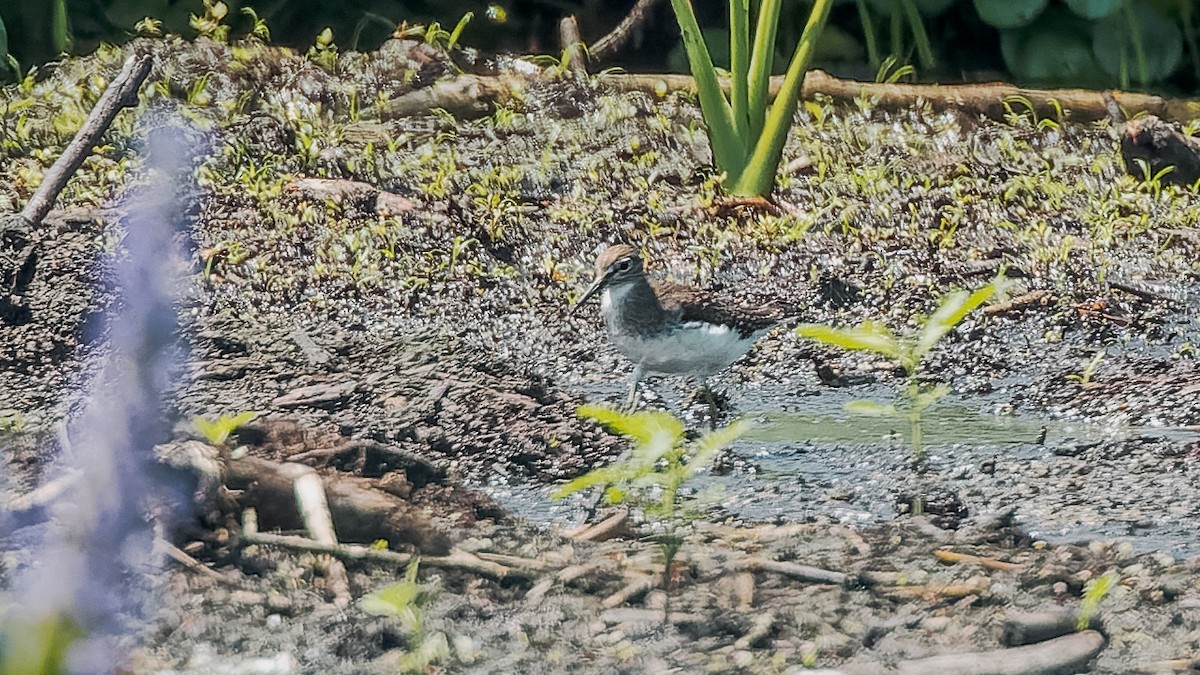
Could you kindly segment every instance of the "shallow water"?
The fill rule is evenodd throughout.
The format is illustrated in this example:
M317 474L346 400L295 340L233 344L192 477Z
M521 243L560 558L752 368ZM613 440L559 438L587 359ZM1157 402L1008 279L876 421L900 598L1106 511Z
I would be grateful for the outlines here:
M1190 496L1195 494L1193 463L1172 467L1161 460L1200 438L1200 433L1190 429L1143 427L1008 412L1005 405L977 396L969 402L951 395L925 414L923 429L929 469L921 480L957 493L973 516L1017 505L1017 519L1034 538L1057 542L1102 539L1129 541L1137 551L1161 550L1180 556L1200 554L1200 543L1195 535L1200 515ZM851 414L844 409L847 401L863 399L887 401L891 389L874 385L827 391L803 399L803 412L792 412L797 400L777 385L758 388L744 398L731 394L733 408L747 412L753 403L762 408L741 415L755 423L750 431L730 447L736 468L727 475L705 475L693 481L696 490L717 491L715 514L753 521L792 522L826 518L860 526L898 518L897 497L913 489L917 477L912 468L906 420ZM549 497L555 486L495 483L484 489L501 504L531 522L564 525L581 523L596 497L584 493L557 502Z

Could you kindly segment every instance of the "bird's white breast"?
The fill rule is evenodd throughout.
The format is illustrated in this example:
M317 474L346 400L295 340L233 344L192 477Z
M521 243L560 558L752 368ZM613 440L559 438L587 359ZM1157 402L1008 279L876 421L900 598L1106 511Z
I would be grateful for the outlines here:
M611 335L614 346L634 363L641 364L644 369L656 372L678 374L688 374L705 377L723 369L745 354L752 346L759 335L742 337L738 331L729 327L699 322L691 322L680 325L669 331L654 337L643 337L631 335Z

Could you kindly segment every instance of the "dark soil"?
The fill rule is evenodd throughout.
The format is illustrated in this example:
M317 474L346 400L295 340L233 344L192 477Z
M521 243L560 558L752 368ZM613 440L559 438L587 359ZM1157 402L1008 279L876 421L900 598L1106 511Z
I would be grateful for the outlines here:
M787 672L809 666L878 668L933 654L997 649L1007 612L1077 608L1087 581L1114 569L1120 581L1100 604L1108 645L1091 666L1101 672L1190 668L1200 648L1197 463L1200 381L1195 352L1200 200L1192 189L1138 182L1123 172L1115 129L1014 115L1006 123L916 109L900 115L807 102L785 151L775 211L720 205L696 106L683 95L610 94L600 85L532 82L521 104L472 121L433 115L378 121L367 103L424 87L452 66L429 46L393 40L377 55L342 54L330 71L300 56L254 44L230 46L204 41L143 43L162 57L140 107L125 114L37 232L37 273L20 297L27 313L0 324L0 435L11 492L27 493L47 471L109 350L106 338L121 303L109 271L121 263L125 188L150 180L143 160L147 127L177 127L195 153L182 205L186 229L178 361L170 365L166 413L183 440L192 418L261 412L236 441L268 460L304 456L324 473L383 480L402 473L411 498L461 549L538 559L550 569L593 564L588 573L541 588L551 573L501 581L423 566L420 578L439 593L426 612L426 633L447 635L455 655L439 662L448 672L700 672ZM549 488L618 456L626 443L574 414L578 404L622 401L630 366L606 344L594 307L569 317L598 247L618 240L641 247L657 273L745 300L779 300L803 308L803 320L844 325L870 320L908 331L951 289L977 287L1002 270L1014 280L1009 299L1044 291L1038 303L970 316L929 355L922 379L951 386L951 402L1050 427L1052 439L1012 445L973 441L970 417L956 425L963 440L933 444L928 469L915 481L904 442L860 438L842 442L758 436L734 445L720 481L729 498L688 528L666 592L654 586L613 601L614 594L662 565L658 547L637 534L596 545L565 537L593 499L546 505ZM236 528L197 522L178 545L225 576L222 582L173 564L149 577L143 617L132 622L123 646L134 672L311 672L385 671L420 644L398 622L330 604L318 556L239 544ZM848 399L891 399L904 385L892 363L807 342L781 328L717 379L729 420L823 411L837 416ZM39 83L0 91L7 108L0 200L23 203L74 128L58 117L95 99L88 73L115 71L121 55L107 52L65 63ZM707 425L683 383L653 378L640 405L674 411L698 431ZM849 575L845 584L815 584L737 566L747 556L817 566ZM403 577L393 566L351 562L351 584L356 598ZM19 528L5 539L4 584L42 555ZM386 208L372 190L334 199L295 182L303 177L349 180L390 191ZM937 563L939 547L1013 563L1016 571ZM1052 436L1063 422L1133 431L1077 440ZM931 504L929 518L903 516L915 484Z

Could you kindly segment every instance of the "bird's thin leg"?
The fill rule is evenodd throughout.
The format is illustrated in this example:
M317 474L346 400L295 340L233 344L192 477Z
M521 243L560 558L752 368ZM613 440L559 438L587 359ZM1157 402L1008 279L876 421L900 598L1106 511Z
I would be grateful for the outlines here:
M637 391L638 385L643 374L642 366L639 364L635 366L631 379L630 388L626 406L630 412L634 411L636 407Z

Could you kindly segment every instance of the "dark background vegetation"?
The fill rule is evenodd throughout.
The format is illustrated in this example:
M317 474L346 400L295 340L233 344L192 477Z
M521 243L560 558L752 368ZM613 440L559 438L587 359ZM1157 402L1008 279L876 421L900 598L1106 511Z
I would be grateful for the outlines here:
M945 81L1004 79L1030 84L1146 89L1182 95L1195 91L1200 83L1200 56L1196 37L1200 14L1197 0L843 0L835 6L814 65L844 76L872 79L894 73L897 65L912 64L920 80ZM591 43L615 26L634 4L633 0L346 0L227 0L225 18L235 38L248 32L254 21L242 8L250 8L267 23L272 41L304 49L327 26L340 49L375 49L401 22L454 26L466 13L474 14L461 39L482 52L558 53L557 21L562 15L576 15L585 40ZM147 16L160 21L163 31L195 36L190 16L205 14L204 0L0 0L0 15L6 35L0 34L0 55L7 54L7 80L65 53L88 53L101 42L119 43L136 34L135 25ZM687 71L669 1L659 0L625 49L607 64L640 71ZM726 42L726 0L693 0L718 62ZM810 3L805 0L786 0L780 24L781 48L777 66L781 69L804 24ZM879 75L888 55L896 57L895 64Z

